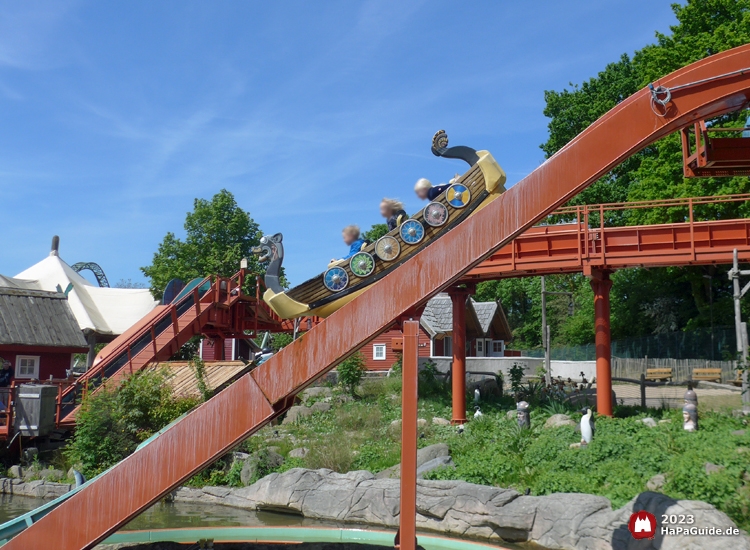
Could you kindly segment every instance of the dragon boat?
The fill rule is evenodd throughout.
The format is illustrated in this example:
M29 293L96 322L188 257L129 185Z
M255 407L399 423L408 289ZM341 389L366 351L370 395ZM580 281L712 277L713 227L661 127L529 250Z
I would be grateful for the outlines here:
M445 191L416 214L373 243L368 243L349 259L332 262L324 272L293 288L287 290L281 285L280 276L284 255L282 234L264 235L253 251L261 262L268 262L265 277L266 290L262 298L283 320L308 316L328 316L363 292L367 287L382 278L504 192L505 173L488 151L478 151L466 146L448 147L448 135L441 129L433 137L431 150L436 156L466 161L470 167L463 175L456 177Z

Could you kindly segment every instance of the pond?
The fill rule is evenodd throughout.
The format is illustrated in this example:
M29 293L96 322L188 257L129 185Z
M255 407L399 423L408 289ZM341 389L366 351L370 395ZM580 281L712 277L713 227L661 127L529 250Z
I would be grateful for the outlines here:
M197 527L225 527L242 526L247 527L312 526L340 527L344 524L306 519L300 516L267 512L258 512L211 504L175 503L160 502L150 508L125 526L122 530L140 530ZM47 500L22 496L0 495L0 524L8 521L47 503Z

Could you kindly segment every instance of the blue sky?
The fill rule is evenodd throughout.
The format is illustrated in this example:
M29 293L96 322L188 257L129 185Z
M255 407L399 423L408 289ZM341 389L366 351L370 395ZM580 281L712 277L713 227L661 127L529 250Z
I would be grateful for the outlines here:
M453 143L491 150L514 184L544 160L539 144L546 140L543 92L587 79L623 54L639 49L676 22L667 1L641 0L502 2L399 1L279 1L275 2L195 1L63 2L7 2L0 5L0 183L2 236L0 273L12 276L46 256L53 233L61 235L61 256L68 262L97 261L113 282L123 278L144 281L138 267L147 265L167 230L183 235L182 225L195 197L209 197L222 188L230 190L266 232L284 232L287 274L295 284L323 270L329 258L345 254L339 229L352 222L366 228L378 221L378 200L386 195L404 199L411 214L421 206L411 190L419 176L439 183L464 168L460 162L434 158L429 149L432 134L443 127Z

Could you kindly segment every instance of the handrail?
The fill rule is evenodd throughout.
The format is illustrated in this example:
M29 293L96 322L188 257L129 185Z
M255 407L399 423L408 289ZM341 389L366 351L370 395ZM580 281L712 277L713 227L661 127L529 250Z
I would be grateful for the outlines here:
M652 208L683 207L693 205L716 204L722 204L730 202L740 202L750 200L750 193L736 194L715 196L693 197L687 197L626 202L602 203L598 204L569 206L562 207L550 214L550 216L569 214L573 214L580 212L623 210Z

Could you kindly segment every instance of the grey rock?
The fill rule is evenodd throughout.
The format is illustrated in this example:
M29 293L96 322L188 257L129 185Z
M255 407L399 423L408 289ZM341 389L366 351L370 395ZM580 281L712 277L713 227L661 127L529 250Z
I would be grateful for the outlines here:
M736 430L731 432L731 435L736 436L743 436L746 434L746 430L742 429L738 430Z
M427 425L427 420L423 418L418 418L417 422L417 426L420 427L426 427Z
M331 410L332 406L330 403L324 402L315 402L310 408L312 411L317 413L322 412L327 412Z
M281 425L285 425L297 422L299 419L311 416L314 412L312 409L304 406L293 406L288 410L286 415Z
M658 532L655 541L635 541L627 530L627 522L634 510L646 510L659 517L663 513L693 515L699 527L733 527L731 520L709 504L693 501L678 501L654 492L643 492L620 510L612 510L608 499L592 495L559 493L547 496L524 496L513 490L475 485L460 481L417 480L417 528L455 536L479 539L501 545L505 542L533 543L552 550L657 550L750 550L748 537L719 537L663 536ZM352 472L340 474L327 470L292 469L282 474L271 474L249 487L219 490L182 488L175 493L175 501L213 503L240 507L251 510L269 510L299 514L306 518L396 528L399 518L399 480L377 479L368 472Z
M579 448L583 445L582 444L581 442L577 442L575 443L571 443L569 446L569 448L573 449L575 448Z
M311 387L306 389L298 395L303 402L307 402L315 399L326 398L331 397L333 393L331 388L327 387L317 386L319 387Z
M455 464L450 456L441 456L428 461L417 468L417 477L421 479L429 472L439 468L446 467L450 467L455 468Z
M652 418L651 417L647 417L640 420L643 424L651 428L653 428L657 426L657 422Z
M65 473L60 470L54 469L47 469L40 472L41 477L47 481L58 482L65 478Z
M440 417L433 417L432 419L432 423L433 425L444 426L450 426L451 422L447 419Z
M309 449L307 448L295 448L297 449L293 449L287 454L291 458L305 458L309 453Z
M646 484L646 488L650 491L658 492L663 488L666 483L666 476L663 474L657 474L652 477L648 480Z
M28 481L28 482L18 479L0 478L0 494L8 494L47 499L52 499L60 497L72 489L73 485L65 483L59 483L42 480Z
M516 419L517 412L515 410L511 410L506 412L506 418L511 420Z
M706 462L704 465L705 472L710 475L710 474L714 473L719 472L725 469L725 466L721 465L717 465L709 462Z
M544 428L553 428L563 426L575 426L578 424L565 414L555 414L548 418L544 425Z
M257 475L259 470L263 470L267 471L277 468L283 464L284 458L274 451L268 449L251 455L243 464L240 474L240 479L243 485L249 485Z
M393 420L390 424L391 428L400 428L402 421L401 419L395 419L397 420Z
M21 479L23 476L23 471L21 466L19 465L14 465L10 467L9 472L9 476L12 478Z
M670 423L673 421L670 419L662 419L658 421L658 424L665 424Z
M746 447L738 447L736 450L737 453L740 454L750 453L750 448Z
M418 469L425 464L440 457L450 457L450 451L448 445L440 443L442 444L435 444L422 448L417 451L417 467ZM400 478L400 463L378 473L375 477L378 479L396 479Z
M659 493L645 492L637 496L621 509L607 513L583 522L580 529L582 548L596 548L632 550L640 549L657 550L750 550L750 540L745 536L714 537L683 535L662 535L658 529L654 539L646 543L633 539L627 528L627 522L634 511L644 510L654 514L659 520L662 514L673 515L692 515L695 519L694 527L703 528L714 527L725 528L735 526L730 518L709 504L700 501L676 500ZM592 541L597 539L601 540L601 535L603 531L608 533L611 546L593 546Z

